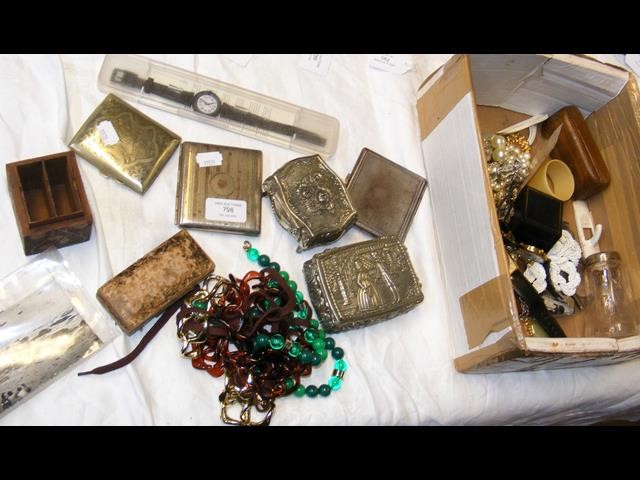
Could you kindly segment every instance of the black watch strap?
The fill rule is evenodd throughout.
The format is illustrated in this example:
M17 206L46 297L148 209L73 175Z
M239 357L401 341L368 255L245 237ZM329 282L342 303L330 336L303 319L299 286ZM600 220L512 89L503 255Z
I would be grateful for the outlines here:
M515 292L523 303L527 305L530 314L540 325L549 336L555 338L564 338L566 335L556 320L547 309L542 298L520 271L516 270L511 275L512 284Z
M182 104L191 107L194 99L194 93L179 89L172 86L168 86L155 82L153 78L149 77L144 82L142 90L146 93L157 95Z

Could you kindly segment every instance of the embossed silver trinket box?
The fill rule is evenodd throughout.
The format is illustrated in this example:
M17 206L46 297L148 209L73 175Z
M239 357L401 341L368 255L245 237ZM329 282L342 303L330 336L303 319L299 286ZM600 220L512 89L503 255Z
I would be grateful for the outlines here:
M323 328L328 332L337 332L367 326L396 316L409 311L422 302L424 298L419 280L410 261L406 247L395 237L382 237L377 239L330 249L315 255L304 264L304 274L311 300Z
M280 224L295 237L299 244L297 251L305 250L317 245L333 242L342 236L356 221L357 213L342 181L326 164L319 155L292 159L264 181L262 185L263 192L270 196L274 212Z

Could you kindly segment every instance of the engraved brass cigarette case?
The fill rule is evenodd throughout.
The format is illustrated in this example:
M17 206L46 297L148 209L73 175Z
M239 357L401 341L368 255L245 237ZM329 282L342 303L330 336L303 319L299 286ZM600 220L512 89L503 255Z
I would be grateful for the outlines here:
M143 193L147 190L181 142L181 138L141 112L137 110L113 94L109 94L87 119L68 144L71 149L94 165L105 175L113 178L139 193Z
M259 235L261 227L261 215L262 151L190 142L184 142L181 147L178 176L175 223L182 227L199 228L234 233Z
M311 301L323 327L328 332L337 332L366 326L393 318L414 308L424 299L420 282L411 263L406 247L395 237L381 237L381 238L326 250L305 262L303 270Z
M326 164L319 155L292 159L263 182L262 189L271 199L273 209L280 224L295 237L298 243L297 251L300 252L320 244L330 243L340 238L355 221L357 213L342 181Z

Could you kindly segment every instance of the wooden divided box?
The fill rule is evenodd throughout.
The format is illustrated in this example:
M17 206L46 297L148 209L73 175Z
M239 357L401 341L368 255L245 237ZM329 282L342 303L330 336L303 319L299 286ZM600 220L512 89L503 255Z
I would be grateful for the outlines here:
M457 371L479 373L560 368L609 364L640 357L640 335L620 339L581 337L585 322L595 321L588 308L575 315L557 317L568 338L528 337L519 318L484 156L481 135L490 133L534 115L551 115L569 104L580 108L610 173L611 182L605 190L586 200L595 222L604 225L599 244L601 251L612 250L619 252L629 278L628 288L636 312L640 315L640 95L635 78L627 71L589 58L572 55L457 55L424 81L419 91L417 104L423 156L427 174L442 276L445 287L454 363ZM576 237L571 201L565 203L565 219Z
M70 151L12 163L6 164L7 181L18 226L26 255L32 255L43 251L50 247L58 248L86 241L91 237L92 216L86 196L74 153Z

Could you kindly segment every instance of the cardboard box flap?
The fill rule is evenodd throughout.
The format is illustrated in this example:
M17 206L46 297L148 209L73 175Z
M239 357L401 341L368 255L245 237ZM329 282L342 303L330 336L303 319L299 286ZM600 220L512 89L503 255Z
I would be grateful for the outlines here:
M472 86L468 58L461 55L457 55L429 77L419 90L417 106L419 118L420 132L420 138L424 140L431 132L463 97L472 90Z
M551 114L568 105L577 105L585 116L602 107L618 95L628 80L628 73L596 61L571 55L539 55L529 54L519 55L478 54L470 56L474 90L478 104L496 106L532 115Z
M521 350L513 332L509 332L494 343L486 347L479 349L457 358L455 358L454 362L456 370L460 372L474 372L477 370L490 370L492 365L499 364L509 360L525 356L525 353Z
M436 229L436 236L441 264L446 266L443 273L448 297L448 310L451 317L452 339L456 355L467 353L471 347L465 329L465 322L478 326L479 332L486 330L485 321L493 325L497 317L483 318L484 312L473 310L480 317L464 318L459 299L471 291L507 273L507 269L497 217L489 187L489 181L482 154L480 133L476 118L475 101L471 88L469 63L466 56L455 56L447 63L442 72L420 98L417 106L421 128L423 157ZM506 299L499 317L506 318L511 310L509 303ZM472 335L472 346L482 333ZM467 313L472 313L471 308L465 307ZM504 284L499 282L500 289L504 290Z
M527 350L538 353L592 353L615 352L619 351L618 340L613 338L587 338L589 337L579 338L572 337L564 338L549 338L527 337L526 342ZM636 339L635 345L637 346L639 337L628 337Z
M468 292L460 297L459 301L464 321L469 349L476 347L482 343L491 332L497 332L511 325L514 318L517 318L517 308L513 298L511 281L509 275L500 275ZM519 338L522 349L525 343Z
M637 220L640 198L640 91L636 82L632 77L623 92L604 108L594 113L587 119L587 123L603 158L609 169L611 180L611 185L597 196L589 198L588 203L595 222L603 223L603 232L599 242L600 250L615 250L619 252L629 279L629 287L636 304L636 311L640 312L640 224Z

